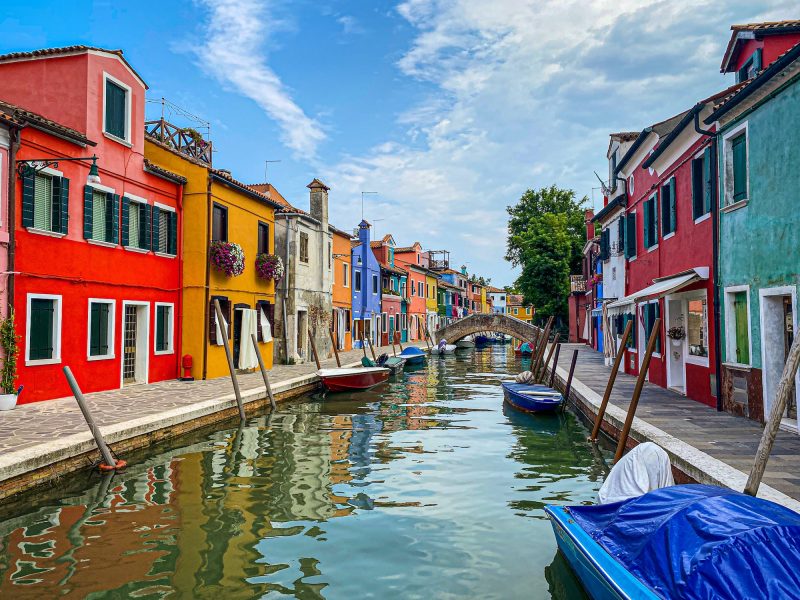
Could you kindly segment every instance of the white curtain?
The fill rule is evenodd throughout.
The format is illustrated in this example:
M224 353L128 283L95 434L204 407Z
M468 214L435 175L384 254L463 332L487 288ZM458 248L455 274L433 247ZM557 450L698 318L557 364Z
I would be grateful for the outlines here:
M345 333L346 325L345 320L346 314L344 309L337 308L337 339L338 349L344 349L345 341Z
M215 318L216 338L215 345L222 346L225 344L225 340L229 334L229 329L228 324L223 315L223 319L221 324L218 318ZM226 333L226 337L223 337L223 328Z
M267 317L263 310L258 310L258 322L261 334L261 338L262 342L267 343L273 341L271 330L271 326Z
M239 309L241 312L241 333L239 341L239 354L238 369L253 369L258 366L258 362L252 340L252 335L256 334L258 318L257 311L250 309Z

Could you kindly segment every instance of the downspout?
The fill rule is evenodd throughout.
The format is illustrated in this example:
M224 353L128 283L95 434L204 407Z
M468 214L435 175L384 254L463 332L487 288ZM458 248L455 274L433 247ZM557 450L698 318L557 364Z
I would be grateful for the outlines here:
M178 191L177 203L179 216L177 236L178 238L178 305L177 323L181 324L181 335L177 337L177 351L176 355L177 371L179 377L181 376L182 356L182 337L183 333L182 329L183 319L183 265L184 261L183 254L184 247L183 240L184 216L183 207L183 199L184 185L180 183Z
M287 308L290 272L290 256L289 252L290 248L290 241L291 227L289 221L289 213L283 213L286 230L285 242L286 260L286 276L284 279L284 290L282 307L283 317L283 328L284 352L286 364L288 364L289 359L288 352L288 315Z
M20 137L20 128L14 128L9 146L9 153L8 204L8 226L9 232L8 261L7 269L8 273L7 288L8 292L7 303L8 314L10 315L14 305L15 283L15 242L16 216L16 190L17 172L15 167L17 152L21 144Z
M210 249L212 230L212 181L210 169L207 172L206 209L207 213L206 234L206 257L204 291L205 300L204 305L204 317L203 360L202 379L205 380L207 376L208 349L210 336L210 326L209 322L210 318Z
M694 128L697 133L711 138L710 153L714 176L711 177L710 188L712 216L713 274L712 278L713 292L713 313L715 336L715 376L716 408L719 413L723 411L721 372L721 350L720 337L721 329L719 283L719 210L718 187L718 161L717 156L718 150L716 132L702 129L699 123L699 116L700 110L696 110L694 117Z

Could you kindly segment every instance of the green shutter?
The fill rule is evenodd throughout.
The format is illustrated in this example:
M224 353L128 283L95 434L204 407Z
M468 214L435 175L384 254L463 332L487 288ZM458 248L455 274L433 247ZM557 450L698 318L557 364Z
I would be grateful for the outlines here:
M156 310L156 351L162 351L166 350L166 328L165 317L166 307L162 306L158 306Z
M30 360L53 359L53 332L55 301L49 299L33 298L30 305L29 326L29 356Z
M749 347L749 332L747 308L747 299L746 292L737 292L734 296L734 309L735 329L736 351L736 362L742 364L750 364Z
M125 247L129 245L130 241L129 229L130 223L130 201L128 197L123 196L122 201L121 226L121 245Z
M177 212L169 212L169 224L168 247L168 253L172 255L177 255Z
M60 177L59 180L59 227L60 225L59 232L66 234L68 233L69 214L69 178Z
M149 250L151 249L151 213L152 207L148 203L142 206L140 214L140 234L139 239L141 248Z
M33 173L27 173L21 177L22 185L22 227L33 227L34 221L34 196L35 178Z
M644 222L643 226L644 242L644 247L649 248L651 244L650 239L650 230L652 219L651 215L652 199L645 201L644 206Z
M109 353L108 341L110 304L106 303L91 303L90 322L90 356L103 356Z
M94 192L93 188L89 186L85 186L84 191L84 239L92 239L93 235L93 204Z
M126 125L125 113L126 111L126 90L117 85L110 80L106 80L106 88L105 109L106 113L105 126L106 132L121 139L125 139L126 135L125 129Z
M113 194L109 193L109 200L111 204L110 210L111 218L111 234L108 241L115 244L119 243L119 222L120 214L119 216L120 196L117 194Z
M618 228L617 251L621 252L625 251L627 257L627 252L625 242L625 231L626 223L624 215L620 216L617 222Z
M670 192L669 203L670 232L675 232L677 228L676 196L676 181L674 177L670 181L669 188Z
M752 56L752 61L753 69L756 76L762 70L762 49L758 47L754 52Z
M712 175L714 170L711 157L711 148L707 147L704 151L703 156L703 200L704 214L711 211L712 193L713 186Z
M746 199L747 195L746 144L746 135L742 134L733 140L732 145L733 179L733 202Z
M656 205L656 198L654 197L652 201L652 212L651 210L652 220L651 241L651 245L657 245L659 240L658 234L659 228L659 220L658 211Z
M159 252L160 250L159 246L160 232L160 210L158 206L152 206L152 242L151 247L154 252Z
M631 258L636 256L637 252L637 236L636 217L636 213L632 212L627 215L627 228L625 236L626 246L626 258Z
M662 236L668 235L670 232L670 216L669 212L670 208L670 186L668 182L667 184L661 187L660 196L661 221L662 227Z

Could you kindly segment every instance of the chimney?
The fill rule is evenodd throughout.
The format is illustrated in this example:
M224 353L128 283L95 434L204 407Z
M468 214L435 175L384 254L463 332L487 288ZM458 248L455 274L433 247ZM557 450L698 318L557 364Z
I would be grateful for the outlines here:
M312 217L320 222L323 231L327 232L329 223L328 210L328 192L330 188L316 178L306 186L310 189L310 213Z
M359 224L358 237L360 243L368 247L370 242L370 228L371 226L366 220L362 220Z

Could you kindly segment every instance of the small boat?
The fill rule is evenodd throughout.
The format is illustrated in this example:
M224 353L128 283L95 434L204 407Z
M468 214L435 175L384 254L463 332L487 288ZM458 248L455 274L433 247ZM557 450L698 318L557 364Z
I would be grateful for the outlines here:
M524 412L535 413L551 413L557 411L563 402L563 396L558 391L543 385L535 384L528 384L512 382L502 382L505 401L509 403L512 407Z
M457 347L455 344L439 344L439 345L431 347L427 350L433 355L439 355L454 354Z
M475 342L473 336L468 336L457 341L455 345L459 349L470 349L475 347Z
M529 342L522 342L515 350L515 356L529 357L533 355L533 350Z
M488 336L482 334L478 334L474 339L476 347L484 347L490 344L492 342Z
M332 392L339 392L365 390L384 382L388 379L390 372L389 368L377 367L364 367L360 368L334 368L320 369L315 374L320 377L326 390Z
M595 600L683 598L691 600L703 598L735 599L752 598L797 598L800 587L800 572L790 566L800 564L800 514L772 502L716 486L690 484L661 488L625 501L595 506L546 506L545 511L550 519L559 547L588 594Z
M387 357L382 363L379 357L378 366L380 366L389 369L392 375L396 375L403 372L404 367L406 363L406 359L399 357L394 356L392 357Z
M411 365L415 365L424 363L427 354L418 348L413 346L409 346L402 350L399 356L406 360L406 364Z

